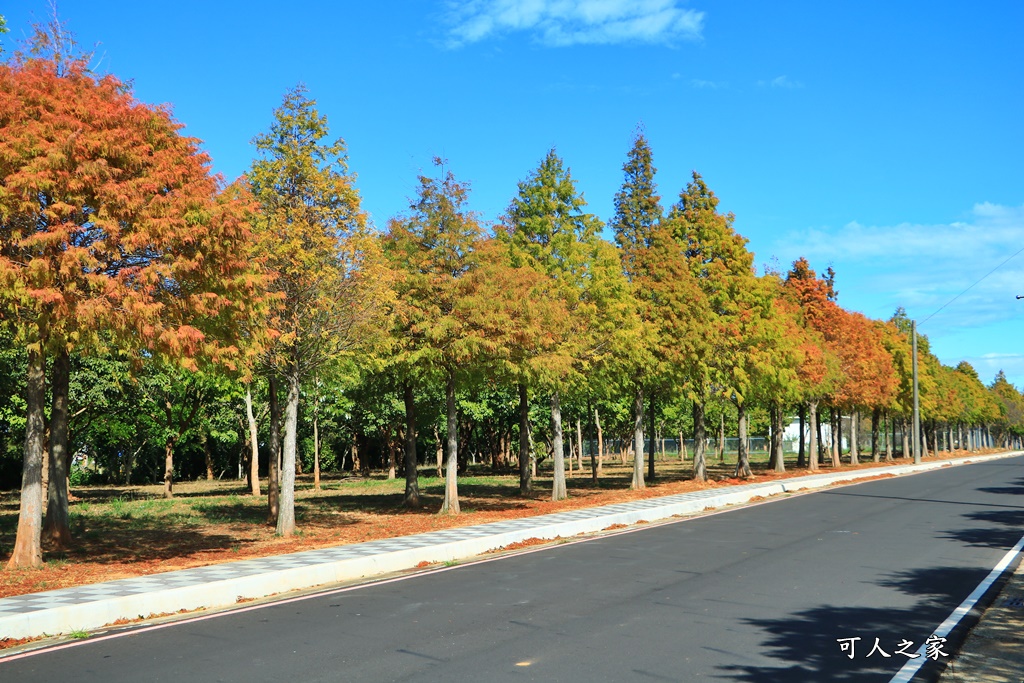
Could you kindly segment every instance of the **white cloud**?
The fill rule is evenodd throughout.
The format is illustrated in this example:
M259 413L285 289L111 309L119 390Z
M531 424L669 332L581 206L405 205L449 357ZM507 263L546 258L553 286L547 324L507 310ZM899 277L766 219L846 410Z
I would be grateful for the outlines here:
M919 320L935 315L929 327L951 329L1024 318L1024 301L1017 302L1013 296L1024 293L1024 253L1012 257L1024 248L1024 206L1012 207L984 203L975 205L966 220L942 224L902 224L890 226L867 226L853 221L839 229L819 228L791 235L774 245L774 253L779 254L786 268L797 256L806 256L817 271L832 263L837 271L837 282L842 304L876 317L886 317L899 305Z
M768 81L761 80L756 83L760 87L767 87L785 89L799 89L805 87L802 82L791 79L787 75L782 75Z
M854 221L837 230L825 228L812 229L789 239L796 239L809 256L832 258L843 256L864 259L881 257L960 258L966 246L976 254L980 251L987 257L1004 252L1006 248L1015 245L1011 253L1024 246L1024 206L1012 207L983 203L973 207L967 220L935 225L904 223L893 226L866 226Z
M962 221L939 224L904 224L885 226L871 226L852 222L840 228L823 228L789 234L772 245L772 252L778 255L785 271L796 257L806 256L819 273L831 264L836 270L840 304L847 309L860 311L875 319L887 319L901 305L930 339L932 351L948 366L963 360L970 362L987 384L1001 368L1014 384L1024 385L1024 354L1018 352L1020 339L1024 338L1024 301L1014 299L1024 292L1024 205L1015 207L985 203L976 205Z
M519 31L528 32L539 42L547 46L558 47L579 44L609 44L628 43L671 44L679 40L698 40L702 37L704 13L678 7L678 0L455 0L449 3L451 28L448 34L448 46L454 48L480 41L492 36Z
M1005 354L989 353L974 357L969 357L964 359L972 365L984 383L989 384L999 371L1003 371L1011 382L1021 386L1021 380L1024 376L1024 354Z
M700 89L708 89L715 90L727 88L728 84L724 82L713 81L701 79L692 79L690 83L693 88Z

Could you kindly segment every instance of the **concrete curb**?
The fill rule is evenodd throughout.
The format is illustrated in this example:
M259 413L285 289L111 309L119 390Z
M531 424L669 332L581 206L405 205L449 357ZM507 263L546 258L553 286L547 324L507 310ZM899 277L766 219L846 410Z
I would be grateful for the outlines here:
M465 559L531 539L548 540L598 532L614 525L631 525L643 521L651 522L744 503L754 498L826 487L839 482L850 482L882 475L902 475L1020 455L1016 452L989 456L978 456L910 465L803 476L771 483L739 485L723 489L712 489L526 518L290 554L207 566L103 583L0 599L0 638L22 639L96 629L116 622L187 610L229 607L241 601L361 579L411 569L423 563L441 563Z

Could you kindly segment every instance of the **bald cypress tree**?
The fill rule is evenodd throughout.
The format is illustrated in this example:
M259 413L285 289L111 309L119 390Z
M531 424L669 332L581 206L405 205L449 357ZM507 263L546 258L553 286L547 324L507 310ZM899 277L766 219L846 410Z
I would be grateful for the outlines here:
M407 377L437 378L445 385L446 445L446 468L445 495L441 510L445 514L458 514L460 510L457 482L458 458L458 421L456 398L458 383L476 360L483 341L466 308L474 285L473 273L480 265L480 245L484 233L474 213L468 209L469 186L455 178L439 157L433 161L439 172L438 177L420 175L417 196L411 201L408 214L390 220L384 246L388 259L401 276L396 286L397 298L395 309L396 364L406 368ZM408 427L411 433L415 426L411 419Z
M519 184L519 192L512 200L506 215L509 245L514 258L526 259L548 278L552 294L568 315L562 323L547 332L555 338L555 344L535 366L534 381L550 392L554 472L553 501L567 497L565 478L561 412L561 397L566 387L579 373L580 365L590 344L591 326L598 312L590 290L599 279L595 264L601 221L585 211L586 204L569 172L553 148L529 177Z
M382 259L376 238L370 231L353 176L348 172L346 150L343 140L329 141L328 119L317 111L315 103L301 86L287 92L268 132L258 135L253 141L259 156L254 161L248 178L261 209L254 220L258 252L276 275L272 287L280 302L269 322L280 334L267 356L273 401L277 376L284 379L286 394L282 443L280 495L276 521L278 535L289 536L295 532L294 492L299 402L302 381L330 361L345 355L369 353L391 301L390 274Z
M623 272L633 286L633 292L642 310L653 311L650 305L650 290L645 285L650 276L651 261L642 259L641 254L652 247L654 233L662 217L663 212L654 180L656 170L653 165L651 147L640 129L636 131L626 162L623 166L624 182L614 199L615 213L609 225L614 232L615 241L619 248ZM631 488L640 489L645 487L643 467L644 436L644 386L651 381L649 349L639 343L631 349L628 365L630 376L634 377L633 390L634 449L636 453ZM650 313L646 316L641 313L641 333L650 332ZM652 434L650 452L650 473L653 474L654 440Z
M757 287L752 265L752 255L746 248L746 240L733 229L734 215L718 213L719 200L706 184L700 174L694 171L691 180L680 194L678 203L672 207L668 220L672 232L683 249L688 269L704 294L699 303L703 308L697 317L705 323L685 341L692 346L686 354L686 372L694 403L694 429L696 440L694 451L694 478L707 479L703 443L705 405L713 391L740 403L744 400L744 388L737 371L744 372L745 360L741 357L746 333L739 329L742 309L754 307L754 295L764 287Z
M615 213L608 226L614 231L615 244L621 249L624 273L631 279L641 274L637 272L636 256L640 249L651 246L653 231L662 218L663 212L654 179L656 169L653 165L652 150L641 130L634 133L633 144L627 156L627 162L623 165L624 183L614 197Z

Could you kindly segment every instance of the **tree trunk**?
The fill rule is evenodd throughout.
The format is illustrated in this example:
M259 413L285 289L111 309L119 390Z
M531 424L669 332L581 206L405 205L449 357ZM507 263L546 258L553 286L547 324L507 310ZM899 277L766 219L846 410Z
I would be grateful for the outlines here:
M320 480L320 444L318 426L318 415L314 414L313 421L314 468L314 491L321 491Z
M529 458L531 477L535 479L537 472L537 462L535 446L532 434L532 426L527 422L527 434L529 454Z
M595 409L594 413L595 417L595 422L589 425L588 434L588 444L590 448L591 472L592 481L595 485L598 480L598 457L594 447L600 442L595 442L596 419L597 415ZM588 404L588 415L591 413L590 408Z
M734 475L741 478L748 478L752 476L752 472L749 463L749 455L747 437L747 417L744 403L740 402L737 406L738 447L737 462Z
M902 446L902 457L906 458L911 456L911 450L908 431L908 422L905 418L900 421L901 426Z
M603 445L603 434L598 411L595 407L594 413L595 425L597 436L597 464L594 476L594 480L601 476L603 468L603 454L604 450Z
M214 477L212 455L209 443L209 436L207 430L203 429L199 438L200 439L204 455L204 461L207 481L213 481Z
M927 431L922 428L920 432L921 448L921 457L928 457L928 448Z
M293 358L287 377L287 390L284 423L279 510L276 532L278 536L289 537L295 533L295 484L297 449L297 432L300 380L298 362Z
M551 402L552 442L553 476L552 501L558 501L567 498L563 442L563 432L559 398L559 394L556 390L552 395Z
M388 474L387 478L391 480L396 478L396 459L395 455L396 451L396 445L392 435L393 430L390 424L386 432L386 441L388 449Z
M778 473L785 473L785 467L784 434L785 427L784 420L785 419L784 408L780 402L777 406L776 416L777 420L774 435L776 442L776 447L778 455L778 459L775 470Z
M817 410L818 400L811 400L807 403L809 427L809 435L808 458L809 470L813 472L818 471L819 447L820 424L818 423Z
M724 412L720 415L718 446L718 460L723 463L725 459L726 443L725 419Z
M433 430L435 444L436 476L440 479L443 475L443 443L441 439L436 425L434 425Z
M250 443L250 459L248 475L251 496L260 496L259 465L258 436L258 430L256 420L254 415L252 397L250 385L246 385L245 401Z
M841 456L842 446L841 441L842 437L841 422L842 421L841 412L838 408L830 408L830 417L832 425L832 446L831 450L832 464L833 468L839 468L841 465Z
M168 499L173 498L173 452L176 439L170 436L165 439L164 470L164 489L163 498Z
M14 548L7 564L8 569L31 567L40 567L42 563L41 541L43 508L42 487L42 465L45 434L45 357L43 352L30 349L28 353L26 399L26 428L23 461L23 471L19 514Z
M807 452L805 447L806 413L807 409L805 404L801 403L799 407L798 415L799 427L798 450L798 456L797 467L802 468L807 466L806 456Z
M773 471L777 473L785 473L785 464L784 443L783 406L777 401L772 403L772 412L771 457L773 461Z
M647 479L653 482L655 478L655 459L656 437L655 414L655 398L653 390L649 399L649 437L650 443L648 457L648 466Z
M57 548L64 549L71 543L71 536L68 519L68 474L69 418L68 399L70 375L70 358L67 350L62 350L55 356L52 369L52 379L51 388L52 398L50 424L49 483L47 494L47 508L43 535Z
M582 473L583 461L583 450L582 427L581 421L578 417L576 421L577 449L577 455L578 459L577 464L578 465L577 469Z
M686 456L686 446L684 438L684 434L681 430L678 435L679 449L680 463L685 462Z
M528 391L525 384L518 383L519 407L519 463L520 485L520 495L526 496L532 493L532 473L530 465L530 448Z
M403 505L408 508L418 509L421 505L418 481L417 432L414 395L412 383L406 380L403 389L403 394L406 417L405 444L404 448L405 470L405 493L403 499Z
M693 466L694 480L707 481L708 477L707 472L705 450L706 445L705 424L705 406L702 399L693 401L694 445Z
M41 497L46 507L48 500L49 476L50 461L49 446L49 426L47 425L44 441L42 457L41 472ZM45 533L45 506L44 508L43 528Z
M268 516L267 523L276 524L278 519L279 503L279 484L281 449L280 420L280 407L278 399L277 382L277 376L271 375L268 379L270 430L269 429L270 448L268 468Z
M896 435L894 431L892 439L889 438L889 426L892 421L892 417L890 417L888 410L883 414L884 418L883 431L886 436L886 462L890 464L893 460L893 447L896 443Z
M634 463L631 489L638 490L645 488L643 465L644 443L644 413L643 390L641 386L636 386L633 409L634 425Z
M446 383L447 435L447 459L445 477L445 493L444 500L441 510L441 514L460 514L457 484L458 458L458 427L456 407L456 387L454 371L450 369Z
M573 478L573 472L575 453L575 448L572 441L571 424L570 422L570 431L568 439L568 454L565 459L568 465L567 474L569 478ZM565 435L563 431L563 440ZM563 450L564 448L564 442L563 444Z
M824 452L825 444L822 433L822 426L820 418L820 415L816 415L814 426L817 441L816 442L817 448L812 453L812 459L819 465L824 463Z
M879 424L881 410L877 406L872 410L871 425L871 454L873 462L878 463L880 460L880 454L878 446Z
M851 413L850 440L850 459L851 465L859 465L859 440L858 436L859 426L859 411L854 409Z

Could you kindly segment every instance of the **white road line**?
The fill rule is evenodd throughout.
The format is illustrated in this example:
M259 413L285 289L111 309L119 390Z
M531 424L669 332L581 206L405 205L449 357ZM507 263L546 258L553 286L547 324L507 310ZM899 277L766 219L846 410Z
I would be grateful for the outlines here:
M1014 560L1024 547L1024 537L1022 537L1011 550L1007 552L987 576L961 604L944 620L934 632L935 637L945 638L959 623L963 618L975 605ZM923 643L917 651L921 656L915 659L910 659L890 681L890 683L908 683L929 659L925 656L927 645Z

